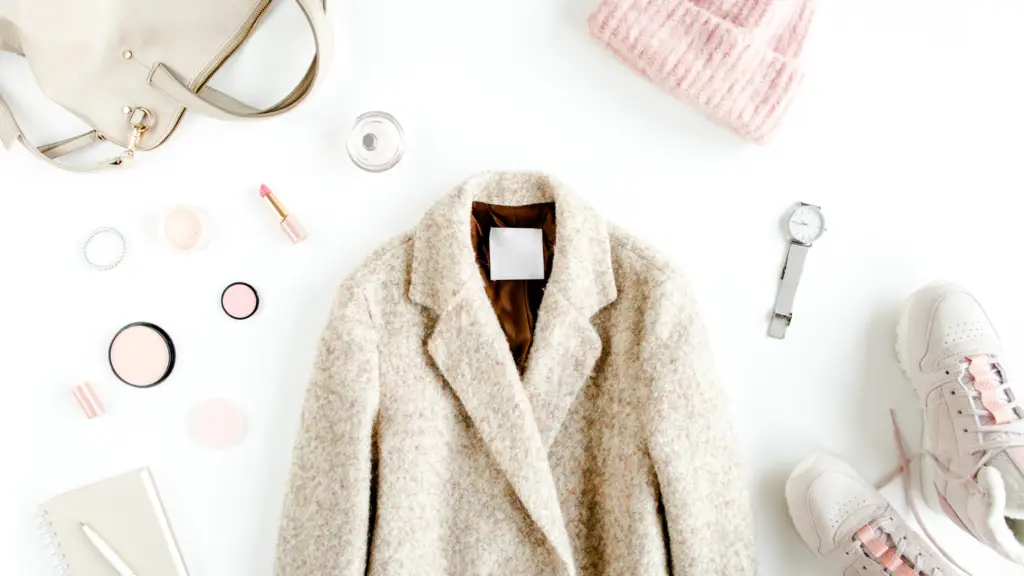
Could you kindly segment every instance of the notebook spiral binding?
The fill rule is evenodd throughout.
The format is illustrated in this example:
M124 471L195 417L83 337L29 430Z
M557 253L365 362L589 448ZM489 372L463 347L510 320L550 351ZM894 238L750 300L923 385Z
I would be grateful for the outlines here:
M55 563L54 568L59 576L72 576L69 574L70 566L64 562L66 557L61 551L61 546L57 538L57 534L53 529L53 525L49 520L48 512L44 510L36 516L37 523L36 526L40 536L45 542L44 548Z

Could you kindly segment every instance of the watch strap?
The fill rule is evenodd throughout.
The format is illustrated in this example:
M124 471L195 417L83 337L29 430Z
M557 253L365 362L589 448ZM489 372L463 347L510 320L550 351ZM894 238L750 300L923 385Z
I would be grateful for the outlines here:
M782 273L773 314L768 332L770 336L780 339L784 338L793 316L793 305L806 258L810 247L800 243L791 241L786 260Z

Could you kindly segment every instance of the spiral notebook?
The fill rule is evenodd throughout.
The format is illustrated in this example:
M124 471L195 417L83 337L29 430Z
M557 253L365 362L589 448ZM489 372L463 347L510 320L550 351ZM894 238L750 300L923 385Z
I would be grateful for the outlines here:
M117 572L105 559L87 538L81 528L81 524L85 523L98 532L137 576L188 576L151 474L147 468L131 472L55 497L40 507L41 526L49 540L48 549L57 562L57 574L68 576L118 576Z

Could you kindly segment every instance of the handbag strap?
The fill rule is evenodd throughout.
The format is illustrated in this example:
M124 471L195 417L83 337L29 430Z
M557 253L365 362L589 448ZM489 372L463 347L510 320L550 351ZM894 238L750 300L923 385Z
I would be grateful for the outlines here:
M16 141L20 141L29 152L52 165L66 170L78 172L86 172L104 168L119 166L124 163L125 157L121 155L89 165L79 166L74 166L58 162L57 158L104 140L95 129L66 139L43 146L37 147L30 142L14 118L13 112L0 95L0 142L4 147L9 149Z
M230 120L263 118L279 114L289 110L304 100L329 64L329 60L333 52L333 38L326 16L326 0L296 0L303 12L312 30L316 47L316 53L304 77L294 89L278 103L262 110L253 107L208 86L195 91L191 89L168 69L164 64L158 63L153 66L149 79L151 84L192 111L200 112L215 118Z
M39 147L33 145L27 138L15 119L13 112L0 94L0 145L9 149L16 141L20 141L30 152L47 162L64 169L74 171L88 171L121 164L123 159L119 157L109 159L90 166L76 167L57 162L55 159L102 140L97 131L92 130L64 140ZM9 20L0 18L0 50L18 55L23 55L17 31Z

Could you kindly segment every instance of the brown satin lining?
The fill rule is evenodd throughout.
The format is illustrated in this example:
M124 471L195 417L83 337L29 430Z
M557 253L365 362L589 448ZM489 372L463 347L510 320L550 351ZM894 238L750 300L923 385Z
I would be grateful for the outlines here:
M510 350L521 375L524 371L528 354L532 343L537 314L547 281L550 276L556 238L555 203L546 203L518 206L505 206L474 202L472 206L471 225L471 238L487 294L509 343ZM491 227L538 228L542 230L545 267L545 280L490 280L489 236Z

